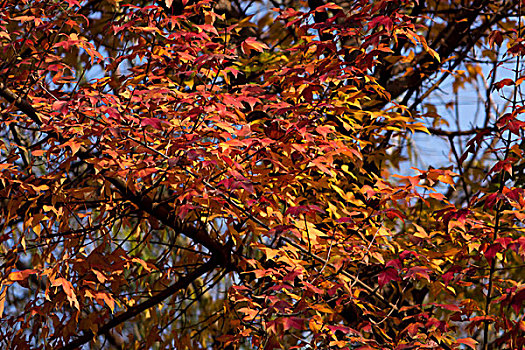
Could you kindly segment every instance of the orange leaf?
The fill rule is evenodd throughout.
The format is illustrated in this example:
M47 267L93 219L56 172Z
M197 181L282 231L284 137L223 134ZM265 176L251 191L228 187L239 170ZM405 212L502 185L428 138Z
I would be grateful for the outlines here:
M74 290L73 286L70 282L63 278L57 278L52 282L52 286L61 286L65 293L69 302L70 302L70 305L75 306L78 310L80 309L78 301L74 292Z
M143 260L139 258L135 257L131 259L132 262L136 262L140 264L148 273L149 271L150 273L151 269L144 260Z
M111 296L106 293L102 292L96 294L96 299L99 300L100 300L106 303L112 312L114 311L115 305L115 301Z
M104 275L104 274L99 271L95 270L92 270L96 276L98 280L102 283L104 283L107 279Z
M237 311L244 313L246 316L242 319L245 321L250 321L254 319L257 316L258 312L257 310L252 309L245 307L243 308L241 308Z
M0 295L0 318L2 318L4 309L4 305L6 298L7 286L4 286L4 287Z
M471 348L474 349L476 349L476 345L479 343L477 341L471 338L462 338L456 340L456 343L460 343L466 345Z
M248 37L241 45L241 49L244 54L248 54L253 50L257 51L258 52L263 52L264 49L269 49L269 48L266 44L258 42L252 37Z
M37 273L37 271L33 269L25 269L27 270L18 271L10 273L8 279L12 281L18 281L25 280L29 275Z

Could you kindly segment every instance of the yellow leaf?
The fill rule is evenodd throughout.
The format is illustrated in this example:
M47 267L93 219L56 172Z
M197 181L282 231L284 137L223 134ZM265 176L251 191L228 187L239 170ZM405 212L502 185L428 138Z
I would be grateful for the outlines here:
M428 51L431 56L435 58L438 62L441 62L439 55L436 51L429 47L428 46Z
M36 225L32 227L33 231L35 232L38 237L40 237L41 231L42 229L40 223L37 223Z
M430 238L427 232L420 226L414 223L415 224L413 224L416 229L416 231L414 234L415 237L426 239Z

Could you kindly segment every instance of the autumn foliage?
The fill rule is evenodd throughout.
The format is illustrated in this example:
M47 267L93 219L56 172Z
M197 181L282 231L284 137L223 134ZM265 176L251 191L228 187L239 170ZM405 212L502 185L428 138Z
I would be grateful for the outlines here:
M522 0L250 1L8 0L0 2L0 225L0 349L204 349L522 349L525 345L524 279L525 253L524 133L523 60L525 49L521 19ZM475 107L461 108L464 96L475 96ZM418 146L443 155L437 164Z

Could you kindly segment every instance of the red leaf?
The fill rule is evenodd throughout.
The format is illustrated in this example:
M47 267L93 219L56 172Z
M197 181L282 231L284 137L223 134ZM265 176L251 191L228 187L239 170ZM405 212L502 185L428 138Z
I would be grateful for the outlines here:
M358 333L350 328L345 326L331 325L327 325L327 328L331 331L335 333L337 331L339 331L345 334L347 334L351 332L354 333Z
M294 270L286 275L283 279L284 282L290 281L294 281L296 277L298 277L302 276L303 273L299 270Z
M423 327L423 324L419 322L417 322L409 325L405 328L408 334L412 337L416 335L420 327Z
M492 32L491 33L489 36L489 44L492 48L494 45L495 42L498 46L500 46L503 40L503 38L501 32L497 30L496 30Z
M495 89L499 90L505 86L512 85L514 85L514 81L512 79L508 79L508 78L495 83L494 85Z
M53 110L61 113L62 114L66 114L67 112L68 101L61 101L57 100L59 101L55 101L52 105Z
M514 296L512 298L511 305L516 313L517 314L519 314L519 312L522 306L522 304L525 299L525 287L522 286L520 290L518 290Z
M525 45L521 44L523 43L519 43L512 46L508 49L508 52L514 55L519 55L517 54L524 55L525 55Z
M288 329L292 328L296 329L301 330L303 329L304 319L303 319L296 317L291 317L287 318L284 318L283 321L283 326L284 330L288 330Z
M494 166L490 171L490 173L498 173L502 171L503 170L509 173L510 174L512 174L512 164L517 160L514 158L510 157L497 162Z
M501 251L503 247L502 248L501 244L497 243L498 244L493 244L488 247L489 248L485 250L484 255L486 259L490 262L495 257L497 253Z
M423 278L430 282L430 278L428 273L429 269L425 267L419 266L414 266L409 269L406 274L406 278L411 278L415 280L418 279Z
M449 304L433 304L434 306L447 310L451 311L460 312L461 310L457 305Z
M378 279L379 286L382 288L383 287L391 281L399 281L400 279L398 272L398 271L392 268L387 268L379 274Z
M493 193L489 195L488 195L486 199L485 200L484 209L493 209L493 208L499 200L499 193Z
M402 213L395 209L389 209L385 211L386 216L391 220L397 217L400 218L404 223L405 217Z
M514 134L518 136L520 135L520 131L525 127L525 122L517 120L513 120L508 123L508 129Z
M141 126L151 126L156 129L158 130L162 129L162 121L156 118L146 118L141 121Z
M302 214L307 214L316 212L323 213L325 212L322 209L315 205L309 205L305 206L300 206L290 207L286 210L285 214L287 215L298 216Z
M355 222L352 218L348 217L342 217L342 218L335 220L339 223L346 223L350 222L351 223Z
M390 261L386 264L386 267L394 267L398 269L402 268L401 267L401 261L399 259L395 259Z

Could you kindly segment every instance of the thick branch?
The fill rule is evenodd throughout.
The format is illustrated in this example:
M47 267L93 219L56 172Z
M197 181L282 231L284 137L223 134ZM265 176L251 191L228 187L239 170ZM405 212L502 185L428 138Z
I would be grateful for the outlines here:
M115 317L98 329L96 333L89 330L77 339L65 345L62 349L75 349L87 343L97 335L107 334L113 328L129 320L144 311L158 304L169 297L184 289L202 275L218 267L226 268L230 270L234 269L231 262L231 249L227 246L214 239L203 229L185 223L180 220L169 205L161 205L154 203L150 197L135 194L121 179L106 176L107 180L120 192L124 199L134 203L138 208L152 216L164 224L192 239L196 244L200 244L209 250L212 255L210 260L169 287L142 303L131 308ZM0 82L0 95L9 102L14 104L20 111L24 113L41 127L43 123L35 109L27 100L22 98L8 88ZM95 157L83 147L76 154L82 161ZM47 132L61 142L65 141L63 136L51 131Z
M112 329L138 315L144 311L152 307L157 305L169 297L186 288L199 277L212 270L217 266L217 262L213 258L195 270L179 280L175 283L142 303L132 307L115 317L98 329L96 333L89 331L83 335L59 349L62 350L73 350L91 341L95 336L107 333Z
M172 208L167 205L157 205L147 196L138 196L120 179L112 177L105 178L112 183L125 199L129 200L142 210L151 215L166 225L183 234L191 239L196 243L202 245L217 257L217 262L218 266L230 268L230 249L211 237L205 230L184 223L177 217ZM0 83L0 96L4 97L8 102L14 103L17 108L24 113L36 123L41 126L43 123L33 106L27 100L22 98L5 86L5 83ZM82 160L93 158L93 155L82 146L77 155ZM47 132L60 141L65 142L63 137L53 132Z
M0 82L0 96L2 97L10 103L14 103L15 106L29 117L36 123L39 125L42 125L42 122L40 118L37 114L37 112L31 104L26 100L21 98L14 92L7 88L3 82Z
M449 21L449 25L432 43L441 58L441 62L445 62L448 57L456 56L463 60L466 55L462 54L468 52L479 39L492 26L506 16L509 11L511 11L516 2L510 1L498 11L497 15L491 17L476 28L472 28L479 18L480 14L490 3L490 1L484 0L478 0L471 5L458 11L454 17ZM393 100L406 92L416 89L434 73L438 71L442 66L436 59L426 52L422 52L417 56L408 65L411 67L418 67L409 73L390 81L384 82L384 86L391 96ZM396 77L395 71L399 65L391 66L385 65L386 72L381 72L381 76ZM373 106L376 108L383 106L386 102Z
M122 195L133 203L141 210L151 215L164 224L178 232L180 232L191 239L196 243L202 245L210 251L218 260L216 261L219 266L230 268L231 260L230 249L211 237L204 229L182 222L173 211L172 208L166 205L158 205L152 201L150 197L146 196L138 196L130 190L122 180L111 177L106 177L107 180L113 184Z

